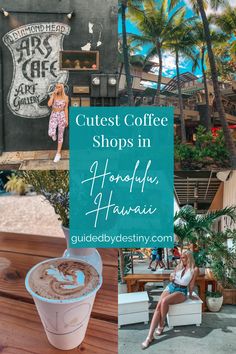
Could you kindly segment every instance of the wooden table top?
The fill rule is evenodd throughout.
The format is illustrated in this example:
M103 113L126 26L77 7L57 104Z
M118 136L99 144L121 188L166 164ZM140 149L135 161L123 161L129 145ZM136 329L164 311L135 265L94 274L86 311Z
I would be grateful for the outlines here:
M145 280L149 280L149 281L153 279L154 280L169 280L170 278L170 274L160 273L155 273L149 274L143 273L137 273L133 274L129 274L124 277L124 278L126 281L133 280L141 280L139 279ZM197 278L197 280L202 280L207 279L207 277L203 275L198 275Z
M99 249L103 262L103 284L96 297L86 336L84 342L77 348L73 350L63 351L57 349L50 345L47 339L32 298L25 289L24 282L26 274L30 268L39 262L45 259L55 257L60 257L64 252L66 243L64 238L30 235L0 232L0 353L7 354L58 354L64 352L70 354L78 353L91 354L105 354L112 353L117 354L118 332L117 270L117 249Z

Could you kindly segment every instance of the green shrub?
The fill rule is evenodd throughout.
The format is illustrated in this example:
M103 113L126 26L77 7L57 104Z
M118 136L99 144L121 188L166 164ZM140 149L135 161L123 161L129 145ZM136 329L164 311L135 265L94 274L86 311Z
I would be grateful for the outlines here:
M236 258L236 230L230 230L228 229L223 232L212 232L208 240L208 252L210 259L210 264L213 273L216 280L221 283L224 288L236 288L236 270L235 266ZM233 240L233 245L230 249L227 245L227 239L230 238Z
M193 254L196 266L199 267L205 267L209 262L208 258L207 251L204 247L202 250L201 248L198 252L194 252Z
M175 140L175 161L181 163L183 169L189 169L191 170L207 168L223 168L229 166L229 154L225 142L223 132L219 131L217 136L215 137L202 126L199 126L196 131L196 141L195 145L187 144L183 144L178 137Z
M27 171L23 173L24 181L31 184L34 188L36 192L43 195L49 202L52 206L57 214L59 219L64 227L69 227L69 171L55 171L51 170L49 171Z

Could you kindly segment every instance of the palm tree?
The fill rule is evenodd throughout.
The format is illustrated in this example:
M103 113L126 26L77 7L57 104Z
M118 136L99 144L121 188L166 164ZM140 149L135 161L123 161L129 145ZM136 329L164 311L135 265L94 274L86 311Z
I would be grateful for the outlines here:
M215 221L221 217L227 216L234 221L236 220L236 206L228 207L218 210L214 211L210 211L203 215L198 215L195 209L191 205L186 205L177 212L174 217L174 233L178 238L182 246L185 241L195 244L204 243L204 240L207 235L208 234L212 233L212 226Z
M230 40L231 41L226 41L223 43L214 43L213 52L214 50L215 59L218 71L218 76L220 76L222 80L230 81L232 80L232 76L234 76L236 69L235 58L233 57L232 50L232 41ZM206 69L208 70L208 74L209 76L210 69L208 57L206 55Z
M233 37L231 43L230 42L231 52L232 57L235 61L236 57L236 39L235 41L236 33L236 7L232 7L228 3L224 11L224 12L219 15L212 17L212 21L216 23L223 31L231 36L232 36L233 33Z
M170 34L174 26L174 22L179 15L183 9L183 7L176 9L172 9L170 12L169 2L168 0L164 0L158 3L154 0L144 0L143 3L142 9L138 8L134 8L130 9L128 13L130 18L136 25L141 34L131 34L132 39L141 45L145 45L149 46L149 51L146 58L156 55L158 56L159 66L158 78L156 96L156 104L159 105L160 103L160 95L162 78L163 62L163 52L168 46L168 42Z
M129 55L129 61L130 67L138 61L143 68L145 62L146 62L145 56L141 54L138 54L141 52L142 48L139 46L134 44L132 40L128 35L127 38L127 47ZM122 36L120 36L118 43L118 54L119 74L119 78L118 80L120 81L124 66L124 58L122 40Z
M194 70L198 65L199 59L201 64L201 69L203 77L203 81L205 94L206 110L207 123L206 125L208 130L210 131L211 127L211 117L209 103L209 96L208 91L207 78L205 68L206 50L207 50L204 30L202 22L197 22L195 25L195 41L198 48L199 54L195 58L193 68ZM219 31L211 30L211 41L214 46L217 45L224 45L224 44L228 38L230 37L225 34L224 33Z
M226 117L219 85L218 78L217 69L213 51L212 46L209 24L205 11L204 0L190 0L192 1L197 2L198 8L202 19L204 30L207 48L209 60L211 71L211 76L214 90L216 106L219 116L224 134L225 140L230 154L232 167L235 168L236 166L236 149L233 138L230 131ZM217 9L220 4L222 4L222 0L210 0L211 6L216 9Z
M134 100L132 88L132 80L130 71L129 56L128 43L127 39L126 22L126 14L127 8L134 6L135 7L142 3L142 0L119 0L120 9L122 21L122 41L123 51L124 63L126 78L127 87L128 101L128 102L131 107L134 103Z
M218 78L217 68L212 47L212 45L209 22L206 14L206 10L208 3L210 4L213 9L217 10L219 6L224 4L226 0L190 0L193 10L198 14L200 13L203 25L209 61L211 72L211 77L213 85L215 97L216 107L218 112L222 127L226 144L230 154L232 168L236 168L236 149L233 138L230 131L226 117L219 85ZM170 7L172 8L178 3L180 3L180 0L170 0Z
M123 42L122 40L123 45L123 49L124 63L126 76L127 90L128 98L128 102L130 106L133 105L134 100L133 96L132 87L132 81L130 71L129 59L129 55L127 41L126 22L126 12L128 4L128 0L121 0L120 2L121 8L122 26L122 30Z
M175 18L174 26L170 34L169 40L167 45L170 50L174 52L175 56L176 69L177 85L179 105L180 112L181 134L181 139L182 143L186 143L186 133L184 113L184 108L182 94L180 78L179 59L181 55L194 61L195 56L195 52L193 30L194 26L191 22L196 18L185 18L186 10L183 8Z

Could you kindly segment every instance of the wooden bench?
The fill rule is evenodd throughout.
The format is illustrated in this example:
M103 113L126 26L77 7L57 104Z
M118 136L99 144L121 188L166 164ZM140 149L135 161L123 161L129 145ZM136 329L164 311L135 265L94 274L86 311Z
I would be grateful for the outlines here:
M127 293L132 292L143 291L144 289L145 284L149 282L156 282L169 281L170 279L170 275L165 273L159 274L153 273L155 274L130 274L126 276L124 278L127 284ZM213 284L213 292L215 288L216 290L216 281L208 278L208 277L203 275L199 275L196 280L196 286L198 287L199 291L199 296L203 302L202 305L202 311L204 312L206 309L206 293L207 287L209 283Z
M118 326L143 322L147 324L149 320L149 299L148 295L146 291L142 292L137 292L121 294L118 295Z
M200 326L200 325L202 321L202 305L203 301L199 298L195 300L189 299L189 298L184 302L179 304L171 305L169 306L169 310L167 316L167 321L169 328L172 328L176 326L193 325ZM195 293L192 295L197 296Z

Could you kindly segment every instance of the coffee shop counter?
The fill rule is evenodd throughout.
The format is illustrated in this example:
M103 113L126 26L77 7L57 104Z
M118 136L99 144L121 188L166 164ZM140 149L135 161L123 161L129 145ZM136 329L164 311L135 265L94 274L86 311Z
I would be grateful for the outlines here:
M15 354L57 354L65 352L69 354L79 353L90 354L117 354L117 344L118 340L117 321L117 249L99 249L103 262L103 284L100 290L97 294L88 328L84 342L78 347L72 350L62 351L55 348L49 344L32 298L27 292L24 285L25 277L29 269L36 264L48 258L59 257L63 254L66 244L63 238L0 232L0 353Z

